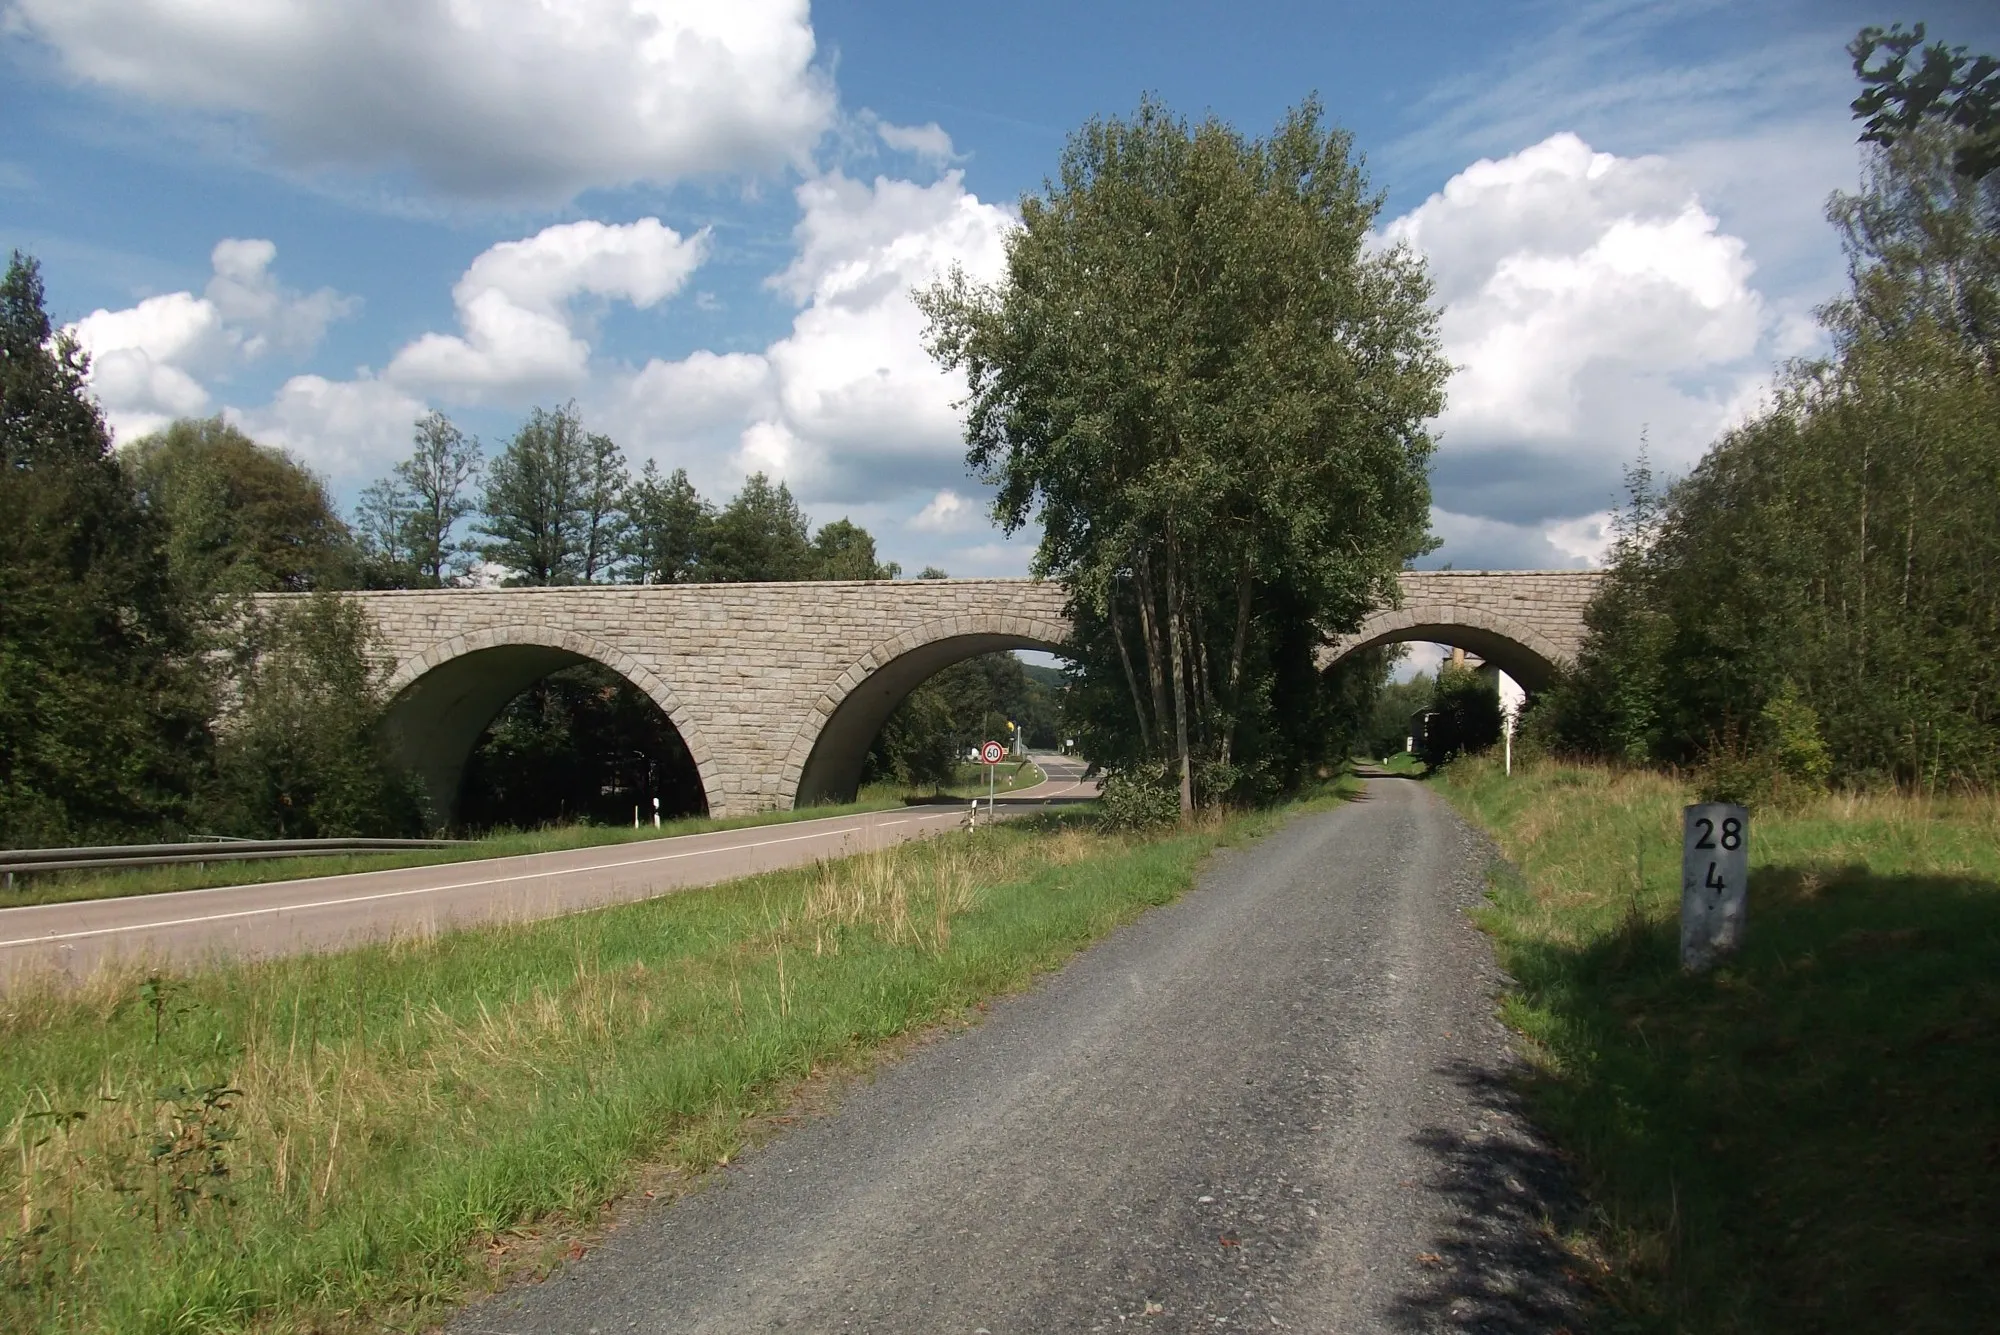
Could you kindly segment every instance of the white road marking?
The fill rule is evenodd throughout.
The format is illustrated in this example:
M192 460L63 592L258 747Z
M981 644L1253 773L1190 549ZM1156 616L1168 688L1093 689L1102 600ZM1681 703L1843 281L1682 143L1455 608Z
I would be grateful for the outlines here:
M143 923L111 926L0 941L0 949L125 933L139 932L287 912L298 912L457 890L617 869L651 863L741 851L815 839L831 839L907 823L958 817L955 811L943 815L908 818L833 831L822 831L719 848L706 848L553 871L547 870L341 898L264 906L256 908ZM250 887L217 887L242 890Z

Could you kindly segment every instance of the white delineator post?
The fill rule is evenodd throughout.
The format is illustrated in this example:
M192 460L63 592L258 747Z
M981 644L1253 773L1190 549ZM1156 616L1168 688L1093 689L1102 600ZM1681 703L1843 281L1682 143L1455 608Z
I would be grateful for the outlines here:
M1742 941L1747 897L1749 813L1746 807L1731 803L1701 803L1684 809L1683 882L1681 913L1681 960L1683 968L1694 972L1710 967L1719 956L1734 953Z

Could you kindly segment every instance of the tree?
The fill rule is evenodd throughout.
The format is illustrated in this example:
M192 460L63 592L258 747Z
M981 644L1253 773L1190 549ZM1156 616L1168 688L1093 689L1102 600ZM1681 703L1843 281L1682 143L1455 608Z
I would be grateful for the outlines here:
M177 826L207 750L209 702L190 627L175 596L160 519L143 505L113 453L111 439L86 387L87 360L71 339L52 330L37 263L16 251L0 286L0 586L0 844L13 847L129 837L134 830L170 831Z
M421 835L427 823L414 778L396 766L388 753L380 729L387 669L374 645L366 618L358 603L324 592L250 620L249 638L254 648L243 657L238 702L218 743L215 780L204 795L205 812L214 827L242 836L285 838Z
M358 554L352 535L335 510L322 481L283 451L262 445L219 417L181 420L124 448L121 457L142 503L165 525L168 564L178 590L195 607L218 611L217 603L259 592L294 592L350 586L355 580Z
M1591 610L1579 664L1547 711L1559 742L1576 749L1657 762L1791 770L1797 779L1987 786L2000 776L2000 490L2000 382L1994 337L2000 294L2000 176L1974 181L1952 169L1968 132L1928 120L1872 150L1862 191L1836 197L1828 207L1850 257L1850 291L1819 311L1834 354L1786 368L1772 407L1724 436L1687 477L1670 488L1642 538L1623 547Z
M458 525L475 510L471 490L482 469L482 449L476 437L468 437L442 413L432 412L416 422L413 454L395 466L391 476L377 481L362 493L355 523L368 566L370 582L382 587L438 588L461 581L468 575L476 555L475 543L458 535Z
M807 522L785 483L774 484L761 472L749 476L736 496L719 512L709 530L709 547L701 566L701 578L716 582L783 581L811 578L815 560Z
M609 437L594 432L584 437L581 475L582 489L582 538L579 554L582 581L587 583L614 578L624 557L629 520L624 503L631 483L623 454Z
M1186 815L1198 798L1244 795L1303 778L1333 742L1277 721L1316 715L1323 682L1310 661L1322 638L1349 628L1395 589L1395 572L1428 547L1427 420L1440 410L1446 374L1422 263L1406 251L1369 244L1377 207L1344 133L1326 128L1315 101L1290 112L1270 137L1251 142L1214 119L1192 128L1147 100L1132 121L1095 121L1069 138L1058 181L1023 201L1022 226L1008 238L1008 275L995 289L973 287L960 272L919 294L934 357L968 376L968 462L998 488L995 517L1010 532L1037 518L1044 529L1034 569L1068 588L1083 725L1094 755L1114 765L1168 767Z
M628 491L625 504L629 522L624 534L624 567L627 579L648 584L694 582L702 566L715 517L713 509L700 495L681 468L662 479L655 463L649 460Z
M1886 31L1878 26L1864 27L1848 47L1856 75L1865 87L1851 105L1856 119L1867 118L1862 141L1892 146L1929 118L1958 130L1952 154L1953 170L1976 183L2000 165L2000 61L1989 55L1972 56L1964 46L1948 48L1941 42L1925 46L1926 26L1919 22L1906 32L1898 23ZM1909 70L1909 57L1921 47L1922 59L1915 71ZM1870 65L1879 52L1881 62Z
M483 492L479 529L493 539L481 549L485 558L511 571L507 583L519 585L556 585L583 582L598 571L595 563L602 555L604 513L598 486L603 465L598 446L587 437L573 402L552 411L536 407L492 465Z
M880 580L897 578L901 571L895 563L878 563L874 539L866 530L843 518L820 527L813 538L813 578L828 580Z

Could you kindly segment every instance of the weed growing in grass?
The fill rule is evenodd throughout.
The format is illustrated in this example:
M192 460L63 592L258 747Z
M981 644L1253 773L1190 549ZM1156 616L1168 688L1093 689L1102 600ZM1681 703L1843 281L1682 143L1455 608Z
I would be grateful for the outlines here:
M1023 984L1116 924L1181 892L1204 851L1247 824L1145 840L1107 835L1069 817L1036 817L722 886L556 919L185 974L106 969L72 990L10 991L0 1002L0 1328L12 1332L357 1328L381 1320L410 1323L488 1280L492 1256L537 1263L533 1238L588 1226L645 1161L688 1175L733 1158L755 1126L809 1076L858 1064L883 1043Z
M1540 1122L1576 1156L1597 1217L1581 1248L1602 1259L1601 1294L1625 1329L1703 1332L1881 1330L1951 1333L1988 1326L2000 1302L2000 836L2000 800L1991 796L1819 795L1755 813L1747 940L1741 954L1709 975L1687 976L1677 967L1679 809L1693 793L1665 775L1538 763L1505 778L1487 761L1460 761L1445 772L1441 790L1493 831L1520 874L1498 873L1485 919L1516 982L1502 1016L1527 1039L1528 1091Z

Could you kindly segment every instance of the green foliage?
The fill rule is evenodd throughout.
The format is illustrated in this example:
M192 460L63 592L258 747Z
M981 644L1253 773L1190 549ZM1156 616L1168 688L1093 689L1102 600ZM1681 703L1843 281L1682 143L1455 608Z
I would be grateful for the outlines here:
M1167 766L1157 764L1112 770L1104 774L1100 782L1100 809L1106 823L1115 829L1138 830L1158 829L1174 824L1181 814L1176 776Z
M117 839L135 831L166 833L175 829L207 749L208 697L196 662L194 637L169 574L165 527L136 494L85 385L86 359L70 339L55 335L46 312L38 266L16 252L0 285L0 845L15 847Z
M626 507L630 522L626 532L625 575L638 583L661 584L692 582L699 578L703 556L709 545L714 509L702 499L682 468L663 478L650 459L627 493Z
M1787 678L1764 706L1760 718L1770 752L1781 769L1790 779L1814 789L1824 787L1833 770L1833 761L1823 737L1818 715L1805 700L1794 683Z
M1312 665L1321 636L1349 629L1393 588L1396 571L1428 545L1427 420L1439 410L1445 374L1421 262L1406 251L1367 245L1376 208L1345 133L1326 128L1316 102L1298 108L1266 139L1251 141L1214 119L1192 127L1147 100L1131 121L1094 121L1070 137L1056 182L1023 202L1023 225L1008 238L1008 277L995 289L974 288L961 273L919 295L936 359L967 376L969 462L998 488L995 515L1010 532L1033 520L1043 528L1035 569L1067 586L1078 678L1069 704L1089 753L1117 770L1172 763L1189 808L1197 772L1228 777L1202 800L1248 796L1308 777L1337 740L1323 732L1328 684Z
M1033 681L1023 663L1011 653L995 651L947 667L914 689L890 716L870 751L864 766L864 782L888 780L918 787L941 787L954 776L961 756L987 739L1011 745L1010 721L1020 726L1029 746L1054 746L1060 721L1060 704L1046 683Z
M1930 119L1945 123L1960 132L1952 154L1955 174L1977 181L2000 165L2000 61L1989 55L1972 56L1964 46L1948 48L1941 42L1925 46L1926 26L1918 22L1907 32L1897 23L1888 32L1877 26L1864 27L1848 48L1856 76L1867 86L1851 105L1855 118L1868 118L1862 141L1892 146ZM1922 60L1914 72L1908 68L1910 54L1921 48ZM1879 52L1880 64L1869 65Z
M460 582L470 573L476 553L475 543L459 535L458 526L474 509L473 487L483 466L480 441L463 433L443 414L434 412L417 421L412 456L396 465L391 476L369 485L358 504L356 529L365 557L366 582L373 587L437 588Z
M1462 755L1478 754L1499 742L1502 735L1502 717L1496 682L1470 669L1447 662L1439 667L1431 701L1422 721L1423 727L1418 739L1417 754L1426 766L1436 768Z
M360 606L331 593L317 593L252 621L238 674L239 701L222 726L216 752L216 775L204 801L205 813L216 831L240 836L292 838L413 835L423 833L427 823L413 778L396 767L380 735L385 673Z
M511 572L507 582L514 585L563 585L589 582L610 575L615 567L625 520L622 504L626 478L622 454L607 437L586 432L574 402L553 410L535 408L490 467L483 492L479 529L492 540L481 549L484 557Z
M165 525L168 566L178 592L190 608L210 608L218 602L260 592L293 592L350 586L355 580L356 550L352 537L334 509L323 482L281 450L261 445L217 417L180 420L127 446L120 455L142 503Z
M717 515L709 530L709 545L701 560L700 576L704 581L726 582L787 581L812 578L817 565L806 519L785 483L773 484L761 471L748 477L736 495Z
M895 579L900 573L900 567L893 563L884 564L877 561L874 539L866 530L843 518L822 526L813 538L813 578L827 580L874 580Z
M1413 716L1432 704L1435 682L1429 674L1419 673L1407 682L1385 682L1371 704L1368 718L1358 746L1359 753L1374 758L1383 758L1402 753L1418 730Z
M1590 632L1574 675L1558 692L1556 732L1571 750L1670 764L1752 765L1810 782L1982 785L2000 781L2000 476L2000 176L1972 181L1950 167L1963 136L1927 121L1875 153L1863 190L1829 206L1851 258L1851 290L1820 312L1836 351L1830 360L1790 367L1772 408L1724 437L1621 549L1588 618ZM1820 748L1806 740L1802 720L1811 717Z

